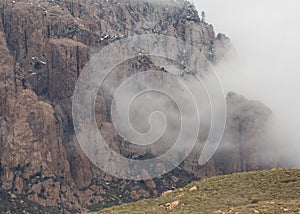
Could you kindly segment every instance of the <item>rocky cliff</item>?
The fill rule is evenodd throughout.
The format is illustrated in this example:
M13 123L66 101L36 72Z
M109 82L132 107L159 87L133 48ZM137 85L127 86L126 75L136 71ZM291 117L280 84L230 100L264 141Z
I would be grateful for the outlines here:
M252 102L232 93L227 97L229 118L224 141L218 152L210 162L201 167L196 164L197 154L191 154L181 167L160 178L143 182L120 180L106 174L92 164L84 154L78 144L73 129L71 105L72 97L76 82L91 53L97 48L103 47L117 40L134 35L147 34L160 34L176 37L185 41L197 48L213 64L222 59L231 46L230 41L224 34L215 35L213 27L200 19L194 6L188 2L173 0L171 4L162 5L148 1L125 1L51 0L22 0L10 1L2 0L0 4L0 126L0 183L1 189L26 198L43 206L58 208L62 212L73 212L94 209L139 199L158 196L164 190L184 185L194 179L227 173L265 168L269 166L261 162L256 152L262 139L262 131L270 113L268 109L260 103ZM107 103L100 97L97 113L98 124L103 124L102 128L114 149L127 156L133 155L124 150L122 146L124 142L114 131L107 112ZM151 59L146 57L138 60L142 68L160 69ZM129 62L128 67L137 62Z

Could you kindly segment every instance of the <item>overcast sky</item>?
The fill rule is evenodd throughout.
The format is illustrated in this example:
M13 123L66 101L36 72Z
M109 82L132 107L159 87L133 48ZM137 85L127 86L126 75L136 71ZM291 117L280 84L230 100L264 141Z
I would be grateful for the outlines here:
M300 89L300 56L299 52L300 48L300 0L294 0L282 1L260 0L193 0L200 13L204 10L206 12L207 22L211 23L215 28L216 32L220 32L224 33L231 38L238 55L238 60L224 63L217 67L218 72L227 91L233 90L251 99L260 100L271 108L277 119L277 123L281 124L280 130L284 130L286 136L281 136L287 142L293 142L288 146L293 145L295 151L300 152ZM294 139L287 140L287 136Z
M282 1L273 1L267 0L263 1L253 0L249 1L229 0L198 0L193 2L195 3L199 11L205 10L207 15L207 21L214 25L216 32L220 32L224 33L230 37L235 47L242 62L242 67L238 67L240 73L244 75L242 79L237 79L247 86L244 89L231 84L229 87L237 87L236 89L252 97L260 96L262 88L267 91L269 96L276 88L277 96L282 95L286 96L287 92L299 95L300 90L295 91L296 88L300 89L299 83L300 73L300 64L298 63L300 56L298 52L300 49L300 16L299 12L300 5L300 1L296 0ZM250 91L258 89L260 93L251 93ZM253 88L253 84L262 86ZM272 87L275 83L276 87ZM241 78L241 76L236 77Z

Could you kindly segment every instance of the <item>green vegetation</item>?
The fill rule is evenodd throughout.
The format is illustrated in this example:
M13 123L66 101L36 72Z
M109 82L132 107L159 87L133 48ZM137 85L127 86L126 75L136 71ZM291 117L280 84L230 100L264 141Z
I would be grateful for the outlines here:
M214 177L209 179L193 182L184 188L176 190L157 199L150 199L122 205L101 210L97 213L188 213L296 213L300 214L300 169L275 169L277 170L262 171L243 173Z

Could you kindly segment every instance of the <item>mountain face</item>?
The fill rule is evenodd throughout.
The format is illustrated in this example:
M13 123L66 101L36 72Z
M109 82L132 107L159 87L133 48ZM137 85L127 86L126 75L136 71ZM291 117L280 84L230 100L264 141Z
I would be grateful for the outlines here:
M0 186L2 190L15 194L47 207L55 207L62 212L70 212L92 210L125 202L158 196L165 190L182 186L195 179L236 172L253 170L271 167L269 163L265 162L258 151L263 138L263 131L271 113L269 109L259 102L249 101L233 92L227 96L228 112L228 119L223 142L215 156L204 167L194 163L199 154L195 151L175 170L159 178L142 182L117 179L105 173L93 165L82 151L75 136L72 118L72 97L77 79L95 49L104 47L118 40L131 36L145 34L157 34L175 37L195 46L212 63L218 63L232 46L230 40L223 34L215 35L213 27L200 19L194 6L188 2L175 0L170 4L151 3L150 1L113 1L63 0L47 1L23 0L9 1L3 0L0 4L0 120ZM96 118L106 136L111 147L116 151L128 157L133 156L124 148L124 141L114 130L109 114L107 100L112 95L106 94L100 97L96 107ZM143 57L123 64L134 73L139 69L146 70L150 68L156 70L162 69L149 57ZM140 158L148 158L149 154L142 153ZM135 67L138 61L139 67Z

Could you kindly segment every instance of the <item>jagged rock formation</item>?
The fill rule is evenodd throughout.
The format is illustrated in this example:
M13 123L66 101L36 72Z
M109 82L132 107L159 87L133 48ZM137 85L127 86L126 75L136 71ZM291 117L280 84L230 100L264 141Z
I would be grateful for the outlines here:
M263 167L256 158L255 145L259 144L259 140L251 138L264 126L265 121L270 113L264 105L257 105L231 94L228 99L230 117L227 136L234 147L228 152L234 156L219 154L204 167L194 166L195 154L182 164L182 170L177 169L162 178L142 182L121 180L111 177L94 166L81 151L74 134L71 113L71 99L77 79L82 69L87 62L94 48L101 48L115 41L132 35L153 33L173 36L182 39L196 47L213 63L219 61L230 47L230 40L222 34L216 36L212 26L201 21L194 6L184 1L176 1L172 4L162 7L148 1L100 1L76 0L47 1L23 0L9 1L3 0L0 4L0 139L0 185L2 189L27 198L44 206L58 207L61 212L71 212L97 208L143 198L157 196L167 188L182 186L193 179L238 171L255 169ZM112 131L112 125L106 115L106 102L100 99L97 117L98 123L104 123L103 130L107 134L115 150L129 156L121 147L122 140ZM141 63L145 69L149 67L154 68L158 67L147 58L142 58ZM235 102L242 103L238 108Z
M53 207L51 208L43 206L32 201L24 197L18 195L12 194L14 193L3 191L5 190L0 190L1 198L0 209L1 213L34 213L43 214L58 213L61 211L57 208Z

